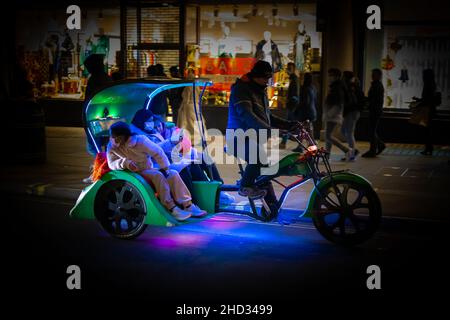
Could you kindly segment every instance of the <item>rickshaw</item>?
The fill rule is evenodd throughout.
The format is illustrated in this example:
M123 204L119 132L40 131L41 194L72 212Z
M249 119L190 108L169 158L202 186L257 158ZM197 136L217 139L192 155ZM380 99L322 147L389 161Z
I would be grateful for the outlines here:
M147 225L172 227L201 221L209 218L220 212L227 212L247 215L257 220L265 222L276 220L286 198L291 191L309 181L314 183L306 209L299 208L298 217L309 217L320 234L329 241L340 245L349 246L361 244L373 236L381 221L381 206L380 201L370 182L360 175L347 171L333 171L330 165L327 152L318 146L301 122L295 131L288 133L290 137L302 146L303 152L296 152L289 154L280 160L276 172L269 175L260 175L255 184L267 192L261 199L248 199L250 210L239 210L234 207L221 208L219 204L220 192L239 191L239 181L234 185L225 185L218 181L193 181L192 197L198 205L209 213L203 218L190 218L182 222L175 220L159 201L151 185L138 174L127 170L114 170L105 174L98 180L84 189L70 213L70 217L84 219L96 219L107 233L114 237L122 239L132 239L138 237L145 229ZM97 92L85 105L84 110L87 137L93 141L98 152L102 150L97 140L108 137L110 125L118 120L130 123L138 110L149 107L152 98L164 91L182 87L191 87L194 92L194 109L202 135L202 147L206 147L201 112L201 100L205 89L213 83L206 79L184 80L152 80L141 79L137 80L124 80L110 85ZM278 179L283 176L298 177L296 181L288 185L281 183ZM272 183L276 183L284 187L282 194L277 198ZM243 174L244 164L239 162L239 173ZM201 88L199 97L196 102L196 88ZM263 205L257 206L258 200Z

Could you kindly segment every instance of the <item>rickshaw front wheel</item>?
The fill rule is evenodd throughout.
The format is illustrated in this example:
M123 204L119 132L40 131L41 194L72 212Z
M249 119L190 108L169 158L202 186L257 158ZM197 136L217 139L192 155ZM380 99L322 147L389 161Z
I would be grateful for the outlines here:
M114 237L122 239L133 239L139 236L146 228L145 220L146 212L145 202L141 193L133 184L124 180L112 180L105 183L98 191L95 199L94 208L94 212L97 219L104 230Z
M381 203L376 193L370 185L344 179L334 180L337 191L330 182L320 188L319 193L315 198L313 214L313 223L321 235L331 242L346 246L351 246L360 244L371 238L377 230L381 220Z

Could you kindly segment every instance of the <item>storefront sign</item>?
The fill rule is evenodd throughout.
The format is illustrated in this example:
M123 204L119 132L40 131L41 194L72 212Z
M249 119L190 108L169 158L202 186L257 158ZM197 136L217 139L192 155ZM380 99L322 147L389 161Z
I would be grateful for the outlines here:
M200 62L201 74L210 75L241 75L246 73L250 71L256 60L255 58L215 58L201 57Z

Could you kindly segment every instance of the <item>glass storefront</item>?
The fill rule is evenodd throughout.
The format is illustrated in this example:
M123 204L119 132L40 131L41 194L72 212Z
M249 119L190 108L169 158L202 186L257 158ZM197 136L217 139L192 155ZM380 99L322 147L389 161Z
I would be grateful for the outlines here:
M17 46L19 54L28 72L29 79L35 87L35 98L83 100L87 81L89 75L83 64L84 59L91 53L105 54L105 68L109 75L116 73L126 78L146 78L149 65L162 64L167 75L169 67L181 65L186 77L191 70L196 76L210 78L215 84L203 96L205 106L228 106L231 85L241 76L249 71L254 63L260 59L270 62L275 72L268 89L271 108L285 108L289 76L286 71L288 63L294 63L301 80L305 72L312 72L315 79L320 80L322 45L322 34L316 31L316 4L248 4L200 5L188 4L185 12L175 3L169 6L156 3L133 2L116 8L88 8L82 10L82 30L65 31L65 20L67 16L63 10L18 11Z
M364 74L366 93L370 84L371 69L380 68L383 72L383 83L385 90L385 96L384 107L390 109L401 109L408 110L413 97L420 97L423 88L422 71L429 68L434 70L437 89L441 93L442 102L438 109L443 110L450 110L450 67L450 27L427 25L385 25L380 32L366 32L366 42Z
M17 26L16 44L19 59L27 71L28 77L34 87L34 97L39 98L66 99L83 100L87 81L88 73L83 64L84 59L92 53L103 54L106 72L110 75L117 71L120 63L120 8L114 8L91 8L82 11L81 30L69 30L65 28L67 15L64 10L28 10L19 11L16 18Z
M237 78L250 71L253 64L258 60L264 60L272 64L275 73L268 89L271 108L284 108L289 80L289 76L286 71L288 62L294 63L301 79L305 72L320 73L322 40L321 33L316 31L316 5L312 3L299 5L289 4L269 5L265 4L231 5L201 5L197 7L188 7L186 18L186 64L185 71L193 70L197 76L209 78L214 81L214 86L205 93L203 103L208 106L228 106L231 85L235 82Z

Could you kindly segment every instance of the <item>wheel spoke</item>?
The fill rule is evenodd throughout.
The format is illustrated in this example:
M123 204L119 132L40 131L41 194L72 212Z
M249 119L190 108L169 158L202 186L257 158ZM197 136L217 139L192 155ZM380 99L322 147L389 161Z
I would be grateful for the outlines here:
M318 215L325 216L327 215L336 213L336 212L327 208L322 208L314 210L314 213Z
M356 232L362 231L361 230L360 225L360 221L358 217L357 217L353 212L348 215L349 219L355 228Z
M338 196L332 188L329 189L330 192L324 196L324 200L328 201L330 203L335 207L339 207L339 204L337 203L332 199L331 199L329 195L332 194L334 194L335 195L337 200L339 201L339 197Z
M324 198L323 205L329 210L335 212L339 212L339 205L335 204L328 196L325 200Z
M128 202L124 203L122 203L122 207L127 210L136 208L136 204L137 198L135 194L133 192L132 197Z
M114 191L114 192L116 199L116 204L119 204L121 197L120 199L120 194L116 188Z
M117 199L121 202L123 202L124 195L127 190L128 189L124 186L125 187L122 187L119 194L119 199Z
M108 202L108 209L112 211L115 211L117 207L117 206L116 204L112 202Z
M129 231L133 229L133 218L132 220L131 216L127 216L126 219L127 223L127 227L128 227L127 231Z
M348 206L348 193L350 186L347 184L346 184L343 186L343 190L340 196L340 204L343 206Z
M338 222L340 235L343 236L345 236L345 218L340 218L340 220Z
M364 208L368 208L368 204L363 204L362 201L365 196L364 192L363 192L360 190L358 190L358 196L357 198L350 206L351 209Z

